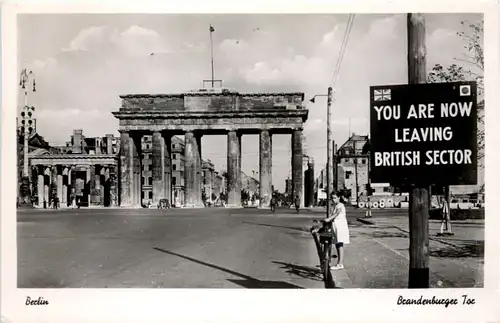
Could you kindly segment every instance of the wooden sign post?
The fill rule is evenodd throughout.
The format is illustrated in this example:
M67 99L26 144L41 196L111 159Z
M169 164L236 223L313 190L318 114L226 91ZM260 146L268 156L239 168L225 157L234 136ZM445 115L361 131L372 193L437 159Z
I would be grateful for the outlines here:
M410 194L409 213L410 242L409 245L410 264L409 275L409 288L429 288L429 234L428 229L429 207L430 196L429 187L431 183L422 183L422 185L412 186ZM426 83L426 57L425 34L425 19L423 14L410 14L407 15L408 59L408 83L413 84Z

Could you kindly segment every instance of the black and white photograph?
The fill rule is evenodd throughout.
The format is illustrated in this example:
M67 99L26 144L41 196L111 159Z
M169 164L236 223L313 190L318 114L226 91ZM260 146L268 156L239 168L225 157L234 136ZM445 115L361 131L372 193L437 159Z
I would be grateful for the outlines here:
M395 307L472 308L481 298L472 294L485 288L485 261L486 223L496 199L486 197L486 124L490 101L484 95L496 91L487 81L485 9L467 12L383 12L244 13L10 12L8 24L17 26L13 41L3 43L4 52L13 43L14 63L4 73L2 94L11 96L14 105L2 105L13 125L2 132L2 144L9 142L10 168L2 167L2 201L2 252L10 239L12 285L22 299L19 308L49 308L54 301L44 291L80 293L86 290L127 292L133 290L239 290L334 289L335 299L352 290L398 291L388 303ZM469 293L438 294L464 288ZM4 217L9 217L14 226L5 227Z

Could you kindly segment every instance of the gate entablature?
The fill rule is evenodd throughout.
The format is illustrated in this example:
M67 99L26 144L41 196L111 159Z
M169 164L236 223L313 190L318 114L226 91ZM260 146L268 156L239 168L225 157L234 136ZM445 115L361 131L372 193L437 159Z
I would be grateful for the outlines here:
M251 129L274 129L278 130L293 129L301 129L308 116L308 111L302 105L305 93L243 93L224 91L218 93L210 92L190 92L179 94L163 94L153 95L145 94L121 95L122 105L118 112L113 112L114 116L120 120L119 129L123 131L158 131L167 130L190 131L201 130L214 131L221 130L238 129L251 131Z

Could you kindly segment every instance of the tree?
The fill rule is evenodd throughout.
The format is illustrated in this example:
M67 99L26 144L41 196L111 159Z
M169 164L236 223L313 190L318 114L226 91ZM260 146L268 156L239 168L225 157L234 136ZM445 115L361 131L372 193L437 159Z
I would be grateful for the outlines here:
M484 156L484 139L485 134L484 127L484 53L483 48L484 22L482 21L478 23L462 22L461 24L467 30L458 32L457 35L463 39L465 44L464 48L468 50L468 54L464 54L462 58L454 58L460 62L465 63L465 67L457 64L452 64L446 68L440 64L435 64L428 76L428 82L432 83L437 82L477 81L478 91L478 130L477 134L478 148L478 161L480 166L484 166L481 161Z

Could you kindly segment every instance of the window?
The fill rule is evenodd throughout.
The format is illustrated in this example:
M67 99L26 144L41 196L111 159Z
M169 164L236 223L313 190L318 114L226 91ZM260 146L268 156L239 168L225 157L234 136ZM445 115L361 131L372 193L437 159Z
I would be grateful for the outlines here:
M152 191L149 191L149 199L152 199Z
M366 164L366 159L362 158L362 160L361 158L362 164Z
M177 155L175 152L173 155L173 159L176 160L177 159Z
M345 163L349 163L349 159L347 157L344 161Z
M348 179L349 179L352 174L352 171L346 171L345 176L346 174L345 178Z
M152 177L149 177L148 180L148 185L152 185Z
M176 171L174 170L176 170L176 166L178 165L174 164L172 166L172 170Z
M150 145L148 144L146 144L146 149L149 149L150 147Z
M176 177L173 177L172 180L172 185L176 186Z
M141 185L144 185L144 177L141 177Z

